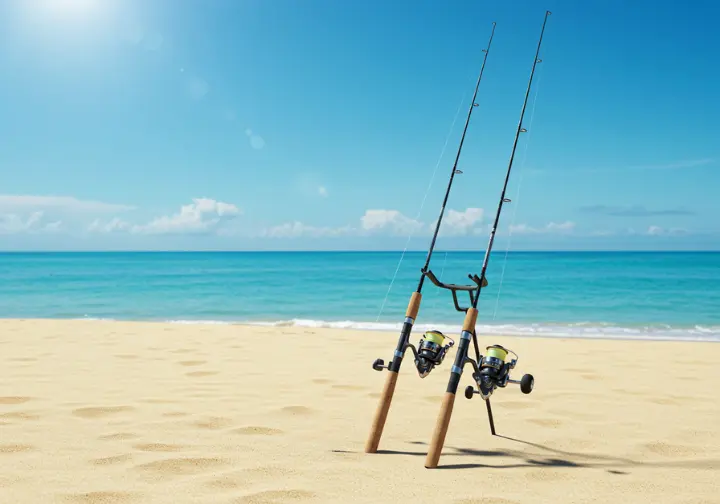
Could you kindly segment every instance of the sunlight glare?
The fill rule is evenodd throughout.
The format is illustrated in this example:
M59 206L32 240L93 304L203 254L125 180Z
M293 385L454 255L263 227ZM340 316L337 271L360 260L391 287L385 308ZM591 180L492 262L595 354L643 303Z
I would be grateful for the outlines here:
M85 18L97 12L101 4L101 0L40 0L38 5L44 12L53 16L75 19L80 18Z

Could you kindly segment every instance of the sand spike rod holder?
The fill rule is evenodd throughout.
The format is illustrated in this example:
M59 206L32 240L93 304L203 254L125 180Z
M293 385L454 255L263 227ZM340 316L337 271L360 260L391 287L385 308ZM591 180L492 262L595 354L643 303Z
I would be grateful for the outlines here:
M373 369L380 371L387 369L388 373L373 420L370 433L365 446L365 453L373 453L377 451L392 400L400 369L406 349L410 347L415 357L415 364L419 375L422 379L429 374L435 366L441 363L447 350L455 343L451 339L448 345L443 345L446 337L438 331L430 331L424 335L417 349L408 341L420 308L423 284L426 277L438 287L451 290L455 306L458 311L466 311L468 308L460 308L457 297L457 291L468 292L471 303L479 296L480 284L487 285L487 281L481 283L479 278L470 276L475 285L463 286L441 283L429 268L430 262L450 192L455 176L462 173L457 167L472 112L478 106L477 99L478 91L494 34L496 23L493 22L491 35L486 49L483 49L484 56L465 124L441 208L425 263L422 269L417 289L412 294L406 311L406 315L392 359L386 367L382 359L377 359L373 364Z
M455 359L425 461L425 468L435 468L438 464L448 429L454 405L455 396L465 364L470 363L474 369L473 378L478 388L477 392L470 385L465 392L465 396L471 399L476 392L485 399L492 435L496 434L489 399L496 387L504 387L509 383L519 384L523 393L530 393L534 385L534 377L526 373L520 381L510 380L509 373L517 364L517 355L498 345L487 346L486 355L482 358L478 355L477 360L468 357L469 340L476 338L477 305L479 300L480 290L473 300L472 307L467 310ZM522 125L536 66L540 61L539 54L547 21L550 11L546 11L528 84L503 187L479 278L484 281L493 242L503 204L508 201L505 195L519 137L526 130ZM509 353L513 353L516 358L507 363L506 358Z

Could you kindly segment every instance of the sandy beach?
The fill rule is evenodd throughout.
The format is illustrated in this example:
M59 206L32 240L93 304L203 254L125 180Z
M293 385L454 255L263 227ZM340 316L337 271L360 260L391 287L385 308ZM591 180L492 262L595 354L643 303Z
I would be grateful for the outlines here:
M535 376L535 391L524 396L516 385L497 391L492 400L498 436L490 435L484 404L478 396L468 401L461 393L471 381L469 366L464 373L439 468L425 469L423 464L455 352L427 378L420 380L409 357L404 362L378 454L362 452L386 374L371 369L374 358L390 359L398 336L394 333L319 329L90 321L4 320L0 322L0 503L343 503L562 503L579 502L695 504L720 502L720 344L706 343L548 339L506 337L480 338L481 345L500 343L521 355L515 378L528 371Z

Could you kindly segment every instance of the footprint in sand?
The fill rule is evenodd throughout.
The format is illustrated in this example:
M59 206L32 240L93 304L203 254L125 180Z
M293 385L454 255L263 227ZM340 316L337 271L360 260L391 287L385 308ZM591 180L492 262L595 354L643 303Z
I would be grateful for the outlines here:
M233 432L240 434L247 435L275 435L284 434L283 430L268 427L258 426L249 426L236 429Z
M526 421L545 427L549 427L554 428L559 427L564 423L561 421L556 419L541 418L537 419L529 419Z
M199 428L213 430L221 429L229 427L233 424L233 420L229 418L225 417L209 417L209 418L195 422L192 425Z
M125 432L115 433L101 436L97 439L103 440L116 441L122 441L134 439L140 437L138 434Z
M582 374L580 375L583 379L596 381L601 380L604 378L600 376L595 374L589 373L585 373L587 374Z
M115 355L116 358L128 360L138 359L139 357L138 355L132 354L119 354Z
M314 410L305 406L297 405L287 406L282 408L282 412L289 413L295 415L308 415L314 413Z
M77 493L63 496L61 498L63 502L74 504L125 504L140 501L140 495L128 492L114 491L95 491L97 492Z
M31 445L21 444L0 444L0 454L12 454L33 451L37 448Z
M275 480L291 476L297 473L297 471L288 467L273 465L268 466L262 466L249 468L244 471L245 476L251 475L250 479L255 480L258 478L267 478Z
M230 462L225 459L214 457L194 457L196 458L189 457L185 458L176 458L159 460L135 466L133 469L169 478L175 476L190 475L195 475L213 471L221 467L227 466Z
M0 397L0 405L12 405L21 404L30 401L31 399L30 397L22 396L6 396L4 397Z
M170 444L156 443L146 443L142 444L137 444L133 446L136 450L148 452L177 452L182 451L187 449L188 447L181 445Z
M205 483L206 486L221 491L229 491L250 486L246 476L242 474L226 474Z
M375 392L371 392L367 394L370 397L375 398L379 398L381 397L381 393Z
M129 462L133 457L129 454L120 455L98 458L88 461L93 465L100 466L104 466L120 464L125 462Z
M186 373L186 376L195 377L201 377L210 376L218 374L218 372L216 371L192 371L194 372L190 372Z
M699 451L690 447L682 445L675 445L662 442L655 442L651 443L647 443L640 446L645 450L659 455L671 457L684 457L693 455L697 455Z
M465 498L453 501L453 504L521 504L519 501L507 499L499 497L488 496L481 498Z
M202 365L207 363L207 361L199 360L189 360L187 361L183 361L179 362L180 365L188 367L191 366L197 366Z
M557 481L566 480L571 477L569 474L557 471L544 468L542 469L532 470L526 473L525 477L530 480L534 481L549 482L553 482Z
M130 406L101 406L97 407L85 407L76 409L72 411L72 414L79 417L89 419L101 418L120 413L134 410L134 408Z
M333 381L329 379L319 378L317 379L313 379L312 382L318 384L329 384L333 382Z
M172 353L176 353L180 354L185 353L193 353L197 351L198 350L186 348L182 348L180 349L173 350L169 351Z
M171 412L167 412L162 414L162 416L167 417L182 417L187 416L190 414L189 413L181 411L175 411Z
M39 415L28 412L22 411L17 412L12 412L0 414L0 419L5 420L12 420L31 421L40 419Z
M656 404L665 405L677 405L681 404L682 401L679 400L675 398L667 397L654 397L656 398L651 398L647 399L648 401Z
M237 504L271 504L282 503L292 501L297 501L308 500L317 497L315 493L309 491L292 489L293 490L270 490L251 494L238 498L233 502Z

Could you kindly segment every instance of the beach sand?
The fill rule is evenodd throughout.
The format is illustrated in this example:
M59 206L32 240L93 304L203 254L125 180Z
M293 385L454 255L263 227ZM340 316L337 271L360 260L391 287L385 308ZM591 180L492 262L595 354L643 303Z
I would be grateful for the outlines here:
M424 469L424 462L455 351L424 381L416 375L410 351L404 362L378 454L364 454L364 446L387 372L375 372L370 365L377 357L389 360L397 340L396 333L321 329L85 321L34 321L0 320L0 503L297 503L563 503L578 502L680 504L720 503L720 344L704 343L479 337L480 345L503 344L520 354L515 379L527 371L535 375L535 391L524 396L516 385L497 391L492 399L498 436L490 436L485 406L479 396L467 401L462 392L471 381L470 365L463 374L439 469Z

